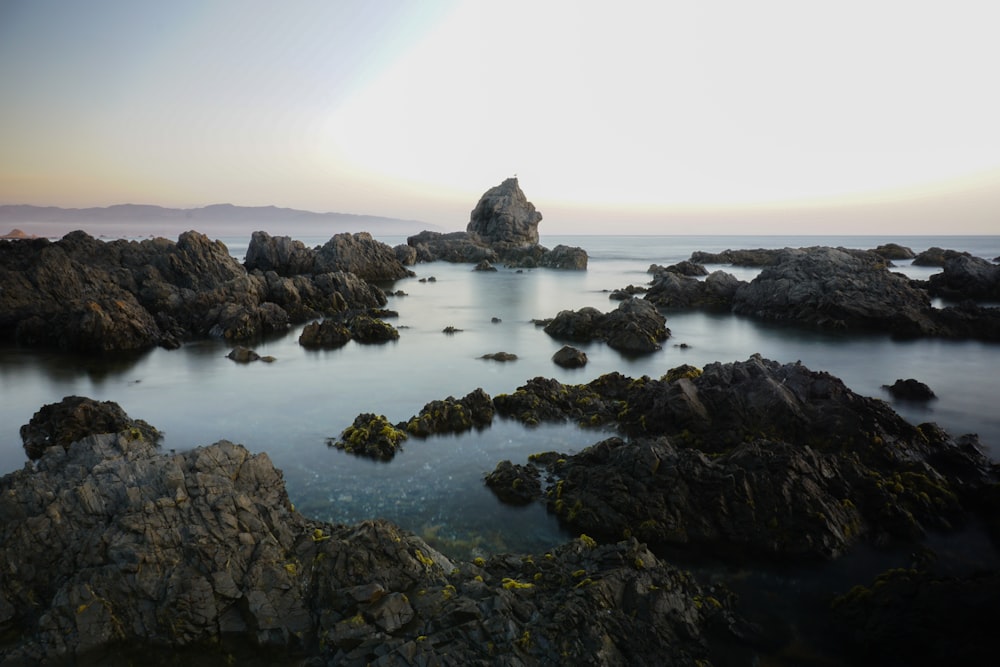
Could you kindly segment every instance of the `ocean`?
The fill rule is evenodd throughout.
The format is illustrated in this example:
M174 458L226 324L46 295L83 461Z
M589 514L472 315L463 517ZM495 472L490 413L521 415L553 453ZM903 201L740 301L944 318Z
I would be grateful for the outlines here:
M312 351L297 345L302 325L253 345L256 350L277 360L240 365L226 358L231 346L215 340L193 341L176 350L153 349L142 354L93 357L0 345L0 474L26 464L18 429L43 405L73 394L118 402L132 418L142 418L164 432L163 449L180 451L226 439L267 454L283 472L291 499L299 510L312 518L345 523L383 516L418 534L446 554L457 557L545 550L569 537L539 504L515 508L497 502L482 480L503 458L522 464L532 452L576 452L610 434L568 425L525 427L499 418L484 431L406 441L403 450L388 464L357 458L326 445L363 412L383 413L391 422L406 421L431 400L462 396L479 387L491 395L510 393L535 376L553 377L565 383L584 383L610 371L658 377L677 365L745 360L754 353L782 362L802 361L808 368L832 372L857 393L891 401L883 386L901 378L915 378L929 385L939 398L926 405L894 403L895 410L913 423L935 421L954 435L977 432L994 460L1000 455L1000 413L997 409L1000 346L971 341L920 340L896 341L885 335L814 331L768 324L726 314L667 313L667 325L673 333L660 352L628 358L601 343L577 345L590 357L584 369L566 370L555 365L550 357L562 346L531 321L590 305L606 312L618 306L608 295L617 288L648 283L650 264L668 265L689 258L694 251L826 245L868 249L892 241L919 252L933 246L965 251L990 260L1000 256L1000 236L847 237L796 236L542 236L544 246L575 245L585 248L591 258L587 272L504 269L494 273L472 271L472 266L439 262L412 266L418 276L391 285L406 296L391 296L387 307L398 312L399 341L377 345L351 343L338 350ZM244 258L250 233L222 239L235 257ZM924 279L938 270L896 261L897 271ZM748 281L758 270L713 265ZM517 361L501 362L479 358L500 351L517 354ZM321 245L327 238L301 238L309 246ZM380 237L391 246L405 241L405 237ZM442 332L449 325L461 331L450 335Z

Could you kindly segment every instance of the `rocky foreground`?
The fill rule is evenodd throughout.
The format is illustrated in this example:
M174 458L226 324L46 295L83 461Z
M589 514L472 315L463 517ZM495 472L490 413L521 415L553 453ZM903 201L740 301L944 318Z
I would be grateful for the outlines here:
M1000 538L1000 470L982 454L975 436L953 438L932 424L910 425L879 400L856 395L827 373L753 357L744 362L675 368L662 378L628 378L615 372L580 386L537 377L510 394L435 401L397 428L375 415L361 415L344 439L357 444L392 427L415 437L487 426L498 415L531 424L560 419L620 431L577 453L543 452L524 462L501 462L485 482L506 502L540 502L581 537L545 553L496 556L453 563L417 537L383 520L348 526L312 521L295 510L269 457L225 441L183 453L159 452L155 427L125 415L117 405L73 396L40 410L21 430L32 463L0 480L0 665L128 664L122 656L142 656L147 663L190 654L204 661L310 665L553 664L632 665L752 665L806 645L815 664L933 664L944 659L979 665L993 653L984 638L1000 583L996 568L955 576L947 553L935 553L925 537L979 529ZM905 555L904 568L828 590L801 625L824 628L818 636L775 625L745 585L729 586L724 575L694 574L673 564L714 559L745 569L840 561L862 547Z

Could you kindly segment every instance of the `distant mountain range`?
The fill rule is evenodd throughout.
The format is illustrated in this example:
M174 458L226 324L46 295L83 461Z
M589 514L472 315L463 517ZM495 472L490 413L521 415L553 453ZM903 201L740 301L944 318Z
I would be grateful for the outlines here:
M236 206L231 204L216 204L198 208L180 209L138 204L122 204L110 206L79 209L25 205L0 205L0 234L12 226L38 236L59 236L79 228L93 235L137 236L156 235L175 235L188 230L195 230L209 235L248 234L262 229L274 235L309 235L367 231L375 235L409 235L424 230L438 230L437 226L418 221L377 216L330 212L323 213L271 206L255 207Z

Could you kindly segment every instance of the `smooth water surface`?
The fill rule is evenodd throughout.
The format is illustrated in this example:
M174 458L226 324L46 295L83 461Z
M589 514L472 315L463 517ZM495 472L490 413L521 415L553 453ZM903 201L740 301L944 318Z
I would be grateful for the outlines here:
M935 421L954 434L977 432L995 459L1000 451L1000 422L995 399L1000 367L1000 346L974 342L926 340L900 342L881 335L843 335L769 325L734 316L701 313L667 314L672 336L658 353L631 359L599 343L578 345L590 357L586 368L566 371L550 361L563 343L550 338L531 320L590 305L605 311L618 307L607 292L631 284L646 284L649 264L675 264L697 250L824 245L869 248L892 240L920 251L933 245L962 250L990 259L1000 255L1000 237L847 238L794 237L543 237L546 246L564 243L585 247L591 258L588 272L501 269L495 273L471 271L471 266L439 262L414 266L417 277L398 281L390 287L407 295L390 297L388 307L398 312L399 341L380 345L350 344L333 351L308 351L296 343L302 326L254 345L259 354L275 356L276 362L242 365L225 358L230 347L213 340L190 343L177 350L155 349L139 355L97 358L0 346L0 473L17 469L26 461L17 430L43 405L74 394L118 402L131 417L144 419L165 433L163 448L183 450L226 438L268 455L284 473L291 499L306 515L342 523L382 516L420 534L446 553L461 555L545 549L567 538L539 504L517 509L497 502L482 479L502 458L523 463L530 453L549 450L573 453L609 435L565 425L526 428L498 418L491 428L462 435L408 440L393 462L378 463L348 455L326 445L362 412L380 413L395 422L407 420L431 400L463 396L479 386L491 395L508 393L539 374L568 383L584 383L610 371L658 377L677 365L745 360L755 352L784 363L799 360L811 369L830 371L858 393L889 400L882 386L910 376L928 384L940 398L926 405L894 404L897 411L912 422ZM234 256L242 259L250 234L244 239L224 239ZM498 351L515 353L519 359L504 363L479 358ZM935 271L901 264L898 270L923 279ZM756 270L713 266L750 280ZM302 239L311 246L326 239ZM445 335L448 325L462 331Z

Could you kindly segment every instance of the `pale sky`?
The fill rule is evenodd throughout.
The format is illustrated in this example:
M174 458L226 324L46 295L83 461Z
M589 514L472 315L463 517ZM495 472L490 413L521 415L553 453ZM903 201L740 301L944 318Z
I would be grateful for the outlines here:
M513 174L544 216L540 230L545 233L795 233L1000 234L1000 38L1000 4L993 0L867 0L531 1L264 0L137 2L133 0L0 0L0 203L87 207L129 202L187 208L225 202L420 219L447 229L463 229L480 194Z

